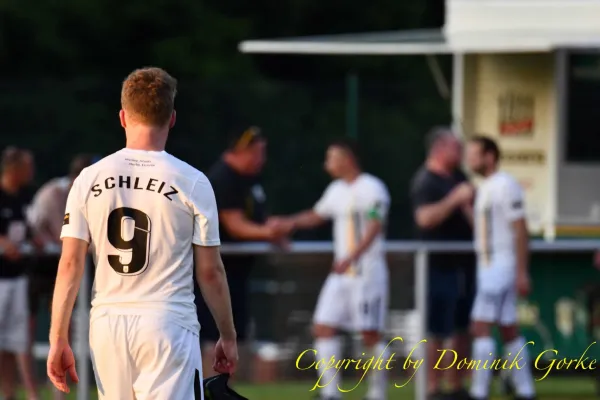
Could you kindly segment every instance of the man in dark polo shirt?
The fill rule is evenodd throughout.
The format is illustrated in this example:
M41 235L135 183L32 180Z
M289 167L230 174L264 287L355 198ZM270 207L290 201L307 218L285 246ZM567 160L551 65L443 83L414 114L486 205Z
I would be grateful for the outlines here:
M428 155L425 165L418 171L413 179L411 193L417 230L418 239L425 241L447 242L452 241L472 241L472 213L474 190L464 173L459 169L462 155L462 145L456 136L447 128L434 128L427 137L428 147ZM448 339L452 339L451 347L464 357L468 355L470 343L468 334L469 318L475 290L475 263L473 254L431 254L429 258L429 283L427 324L428 328L428 360L435 363L440 354L437 350L444 348L444 342ZM449 398L441 392L441 381L443 377L447 378L451 392L449 397L453 399L467 398L468 394L464 388L465 372L451 367L445 372L438 369L429 371L428 392L430 399Z
M260 174L266 159L266 141L258 128L252 127L244 131L235 132L230 141L227 149L219 161L214 164L207 174L214 190L219 212L221 242L224 244L261 241L278 242L288 234L291 227L276 223L267 223L266 196L262 186ZM234 322L240 347L240 359L243 358L244 342L246 338L249 319L249 299L248 288L250 272L257 256L251 255L231 255L223 254L222 258L226 271L230 291ZM200 338L201 342L205 378L217 374L212 368L214 345L219 338L219 333L214 321L201 295L197 291L196 296L198 315L201 326ZM239 365L244 365L243 360Z
M17 382L15 375L17 368L21 373L21 377L29 399L37 398L32 366L27 356L29 344L28 326L29 322L27 269L31 261L25 258L20 251L20 246L33 239L26 221L26 212L33 194L28 188L33 176L33 158L31 153L25 150L11 147L3 152L1 160L0 193L0 247L4 251L0 258L0 309L2 313L0 317L0 385L4 398L8 400L15 399ZM18 367L14 363L16 357Z

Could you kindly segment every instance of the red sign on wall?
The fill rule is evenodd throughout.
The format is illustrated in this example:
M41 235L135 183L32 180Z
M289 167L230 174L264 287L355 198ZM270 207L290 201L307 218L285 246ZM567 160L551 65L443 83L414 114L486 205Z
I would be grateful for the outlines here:
M498 121L499 133L502 136L532 136L534 132L534 116L535 106L534 96L509 92L498 97L499 123Z

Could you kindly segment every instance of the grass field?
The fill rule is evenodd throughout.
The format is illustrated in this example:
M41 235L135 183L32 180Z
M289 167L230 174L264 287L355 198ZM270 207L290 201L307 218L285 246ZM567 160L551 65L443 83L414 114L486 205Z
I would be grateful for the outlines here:
M538 394L538 400L550 399L555 400L589 400L596 399L594 382L589 378L566 377L548 379L537 384ZM312 386L310 382L300 383L293 383L288 382L264 385L253 385L241 384L236 386L236 390L251 400L311 400L315 393L309 391ZM398 389L390 387L390 400L412 400L414 396L414 386ZM345 395L344 400L362 400L363 390L359 387L356 391ZM51 395L47 392L42 395L41 400L52 400ZM97 400L96 391L90 395L90 400ZM76 394L72 393L68 398L76 400ZM494 396L493 400L501 400L503 396ZM18 398L26 400L24 396ZM75 392L77 388L71 388Z

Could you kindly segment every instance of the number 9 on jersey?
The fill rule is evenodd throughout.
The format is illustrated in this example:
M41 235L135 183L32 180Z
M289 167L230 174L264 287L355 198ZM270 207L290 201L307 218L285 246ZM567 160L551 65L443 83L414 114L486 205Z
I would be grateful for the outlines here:
M151 221L149 216L145 213L137 209L125 207L121 207L114 210L109 214L107 224L107 238L109 242L121 254L115 255L108 255L108 261L113 270L119 274L124 275L137 275L145 271L149 263L149 251L151 231Z

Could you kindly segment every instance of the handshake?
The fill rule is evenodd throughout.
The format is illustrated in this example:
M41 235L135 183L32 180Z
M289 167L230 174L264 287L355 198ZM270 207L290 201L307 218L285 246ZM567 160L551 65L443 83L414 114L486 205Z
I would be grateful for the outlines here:
M281 243L287 240L295 228L295 224L292 218L279 216L269 217L265 224L267 231L267 236L271 242L276 243Z

